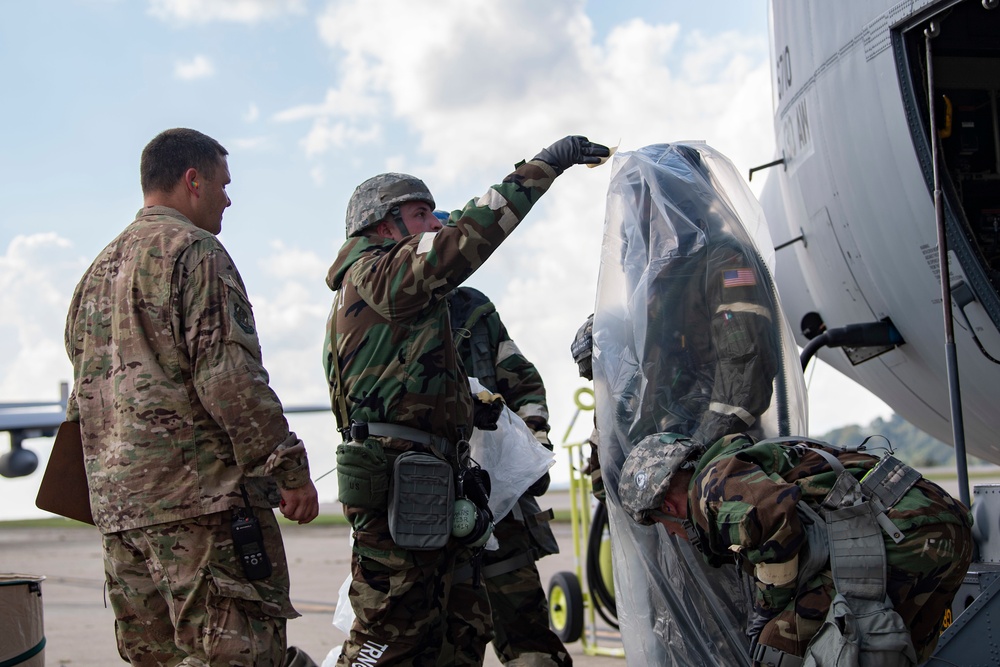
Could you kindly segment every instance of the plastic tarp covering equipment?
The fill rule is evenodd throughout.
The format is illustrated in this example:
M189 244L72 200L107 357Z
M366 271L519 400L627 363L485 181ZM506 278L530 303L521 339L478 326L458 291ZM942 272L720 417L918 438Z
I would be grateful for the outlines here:
M612 535L617 611L629 665L706 666L750 665L745 627L751 604L751 581L732 564L711 568L692 545L669 535L662 525L642 526L632 522L622 509L618 491L621 467L630 450L645 436L659 432L681 433L707 446L728 433L744 432L758 438L807 432L805 391L795 344L781 310L772 278L774 251L761 208L730 160L703 143L657 144L615 156L609 189L593 333L593 361L601 467L606 485Z

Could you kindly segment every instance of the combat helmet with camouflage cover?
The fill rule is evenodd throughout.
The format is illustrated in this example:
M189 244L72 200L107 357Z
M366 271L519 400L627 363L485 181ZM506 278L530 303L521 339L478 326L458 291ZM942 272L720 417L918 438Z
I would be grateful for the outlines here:
M347 237L355 236L362 231L379 223L396 207L403 203L411 201L420 201L428 203L431 208L435 209L435 203L432 195L426 185L421 179L402 173L389 172L377 175L363 182L356 188L349 201L346 218Z
M671 481L678 470L693 469L698 459L706 450L703 446L684 436L673 433L657 433L644 437L630 452L622 467L619 488L619 495L623 509L636 522L643 525L651 525L660 509L669 490Z

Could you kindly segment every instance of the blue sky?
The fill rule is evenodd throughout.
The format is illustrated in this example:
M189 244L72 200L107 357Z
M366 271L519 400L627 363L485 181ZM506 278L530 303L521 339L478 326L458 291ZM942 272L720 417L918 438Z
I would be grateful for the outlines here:
M331 296L323 281L329 264L343 240L346 202L357 183L381 171L405 171L423 177L443 208L457 208L508 173L512 164L569 133L628 150L659 142L702 138L729 156L742 171L771 160L774 152L766 0L669 1L405 0L61 0L8 5L0 32L0 329L0 401L52 399L71 372L62 344L62 326L72 288L93 257L130 221L141 204L137 159L144 144L166 127L194 127L220 140L230 152L232 206L224 216L222 238L248 285L273 386L286 405L327 403L319 352ZM572 415L572 392L581 385L568 350L573 334L594 305L608 168L569 171L471 283L492 296L519 347L538 365L547 383L554 431L559 441ZM812 377L811 420L814 433L888 414L888 408L827 368ZM293 418L314 459L314 476L332 461L332 415ZM33 497L38 475L27 480L0 483L0 490L18 484ZM28 443L44 457L48 446L41 440Z

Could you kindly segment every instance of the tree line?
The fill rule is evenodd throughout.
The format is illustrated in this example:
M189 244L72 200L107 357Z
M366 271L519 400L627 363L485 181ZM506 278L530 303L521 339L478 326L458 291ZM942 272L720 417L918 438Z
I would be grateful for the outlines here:
M872 450L889 446L896 458L916 468L935 467L955 467L956 459L954 448L918 429L898 415L893 414L889 421L878 417L867 426L853 425L837 428L817 438L838 446L858 445L870 436L865 449ZM987 461L969 455L967 465L990 465Z

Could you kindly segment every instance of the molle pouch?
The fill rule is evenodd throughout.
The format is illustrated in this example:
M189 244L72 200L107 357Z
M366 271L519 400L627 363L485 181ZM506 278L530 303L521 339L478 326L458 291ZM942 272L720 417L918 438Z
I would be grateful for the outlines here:
M377 440L369 438L363 442L347 441L337 447L336 452L338 487L338 499L343 505L376 509L387 508L389 489L389 466L382 446Z
M455 499L454 473L450 464L429 454L409 451L398 456L394 463L388 510L389 529L393 540L399 547L410 550L432 550L442 548L446 545L451 534Z

